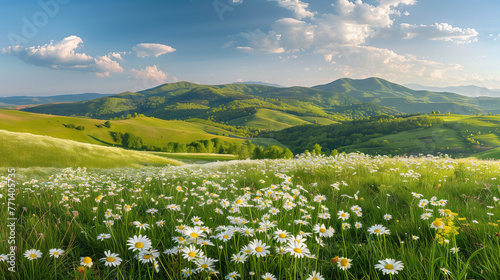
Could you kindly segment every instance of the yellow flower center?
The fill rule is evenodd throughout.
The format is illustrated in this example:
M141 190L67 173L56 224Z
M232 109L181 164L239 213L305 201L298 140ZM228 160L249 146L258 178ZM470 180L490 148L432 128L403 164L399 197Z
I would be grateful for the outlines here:
M197 222L200 220L198 219L193 220L196 222Z
M141 242L137 242L135 245L136 248L140 249L144 247L144 244Z
M88 265L89 264L93 261L92 260L90 257L84 257L83 259L83 263Z
M188 255L189 257L194 258L196 255L196 253L194 252L189 252Z
M303 253L301 252L303 251L299 248L294 248L294 250L293 251L299 254Z
M286 234L282 233L280 233L279 236L281 238L285 238L286 236Z
M319 279L315 277L311 280L319 280Z
M178 240L182 242L183 240L184 242L184 238L183 237L179 237L179 239Z
M204 264L200 266L205 269L209 267L208 266L207 264Z
M264 251L263 250L263 248L261 247L257 247L256 246L255 251L260 252Z
M151 255L145 255L144 254L143 259L150 259L151 257Z
M30 254L30 258L36 258L37 255L35 254Z
M345 259L345 258L340 261L341 266L346 267L350 264L349 263L348 259Z
M318 230L322 233L326 232L326 229L325 228L321 228Z
M342 217L346 217L346 214L344 213L341 214Z
M59 255L59 252L54 252L53 255Z
M379 229L375 229L374 232L376 233L380 233L380 230Z
M245 233L249 235L251 233L247 230L245 230Z
M386 264L384 267L386 268L384 269L391 270L394 268L393 265L389 264Z
M199 235L196 233L194 232L189 235L194 238L198 238Z
M240 199L239 198L236 202L236 204L241 204L243 201Z
M115 260L115 258L111 257L107 257L106 260L108 262L114 262Z
M179 226L178 228L179 230L183 230L185 228L183 226Z
M270 277L266 277L265 280L271 280L271 278Z
M223 237L224 239L228 239L230 237L228 235L224 235Z
M451 210L447 209L443 212L445 212L445 214L450 215L452 213Z

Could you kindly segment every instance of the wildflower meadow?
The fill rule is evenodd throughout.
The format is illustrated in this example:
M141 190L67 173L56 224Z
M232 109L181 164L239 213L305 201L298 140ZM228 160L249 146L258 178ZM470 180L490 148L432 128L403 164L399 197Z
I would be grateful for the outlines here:
M405 157L370 156L357 153L332 156L298 156L293 159L273 160L249 160L143 169L56 169L19 170L15 196L16 242L15 273L9 271L9 251L7 221L1 226L2 246L0 250L0 279L263 279L267 280L378 279L500 279L500 200L500 162L429 156ZM7 180L3 176L0 188L3 206L0 213L7 218Z

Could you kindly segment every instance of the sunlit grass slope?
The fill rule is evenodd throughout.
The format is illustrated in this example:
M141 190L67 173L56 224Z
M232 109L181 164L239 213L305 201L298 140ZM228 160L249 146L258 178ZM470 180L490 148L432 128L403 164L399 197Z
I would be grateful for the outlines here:
M50 136L58 138L67 139L85 143L105 145L111 145L115 144L110 132L132 133L142 138L145 144L161 147L166 146L168 142L172 142L189 143L196 140L208 140L217 137L225 141L236 143L244 141L244 139L229 137L232 133L223 129L203 124L180 121L167 121L159 119L146 117L141 117L123 120L111 121L111 128L101 127L97 127L106 121L101 120L75 117L70 117L39 114L10 110L4 110L0 109L0 129L16 132L26 132L34 134ZM74 129L66 128L63 124L71 124L84 126L86 130L80 131Z
M0 166L5 167L80 167L103 168L133 167L150 166L180 165L181 163L175 160L169 159L144 152L134 151L111 147L105 147L97 145L76 142L76 141L55 138L48 136L43 136L26 133L19 133L0 130Z

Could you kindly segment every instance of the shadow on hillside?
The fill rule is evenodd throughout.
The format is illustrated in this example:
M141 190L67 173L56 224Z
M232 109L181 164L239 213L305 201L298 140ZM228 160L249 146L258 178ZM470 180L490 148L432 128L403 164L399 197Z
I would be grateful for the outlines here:
M122 145L120 145L113 143L107 142L97 138L88 134L86 135L97 141L106 145L114 147L122 147Z

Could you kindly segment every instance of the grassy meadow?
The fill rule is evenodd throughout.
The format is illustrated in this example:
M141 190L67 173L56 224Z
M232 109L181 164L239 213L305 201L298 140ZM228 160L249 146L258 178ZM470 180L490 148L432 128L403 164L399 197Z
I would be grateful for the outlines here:
M9 273L7 262L0 262L0 279L309 279L497 279L500 274L499 199L500 162L440 157L375 157L353 153L328 157L302 156L289 160L253 160L221 162L202 165L151 167L144 169L36 169L17 171L16 212L16 274ZM1 195L7 197L6 170L2 170ZM8 215L6 207L1 207L0 214L4 217ZM7 250L2 248L0 258L6 258ZM7 233L5 229L0 236L6 243Z
M110 132L132 132L143 139L146 145L162 146L169 142L174 142L187 143L198 140L209 140L216 137L228 142L235 143L242 143L245 139L230 137L234 135L230 132L217 127L202 124L180 121L168 121L150 117L139 117L130 119L111 121L111 128L97 127L105 122L104 120L76 117L70 117L31 113L12 110L6 110L0 109L0 129L16 132L26 132L34 134L50 136L57 138L73 140L78 142L110 146L119 144L114 142ZM63 124L72 124L76 126L84 126L86 130L80 131L74 129L66 128Z
M0 167L79 167L106 168L132 167L178 165L182 164L181 162L171 159L144 152L77 142L75 141L25 133L19 133L2 130L0 130L0 152L2 159L0 162Z

